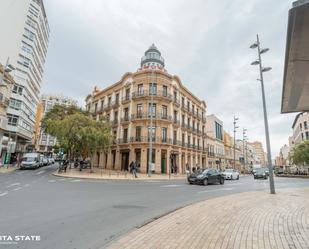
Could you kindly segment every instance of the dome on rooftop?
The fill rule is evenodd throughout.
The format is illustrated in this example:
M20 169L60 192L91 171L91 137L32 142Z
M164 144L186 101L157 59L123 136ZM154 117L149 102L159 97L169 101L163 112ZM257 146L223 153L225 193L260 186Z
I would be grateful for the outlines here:
M156 44L152 44L145 52L145 54L141 59L141 68L144 69L164 69L165 63L164 64L164 59L161 55L161 53L155 45Z

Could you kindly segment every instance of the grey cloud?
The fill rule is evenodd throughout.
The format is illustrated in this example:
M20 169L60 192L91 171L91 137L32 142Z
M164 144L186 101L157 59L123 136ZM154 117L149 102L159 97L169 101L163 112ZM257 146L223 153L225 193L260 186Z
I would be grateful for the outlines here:
M265 84L274 156L291 132L291 124L295 115L280 115L280 108L287 16L292 1L254 0L239 0L205 1L201 0L185 1L139 1L135 0L127 1L112 1L92 0L90 4L83 0L52 0L45 3L52 31L42 92L61 93L76 98L82 104L85 96L90 92L95 84L103 88L119 80L126 71L134 71L138 68L141 56L151 43L156 43L166 60L166 67L171 74L177 74L188 88L199 97L206 100L209 113L215 113L222 119L227 130L231 131L233 114L240 116L239 125L247 127L250 138L264 141L264 129L262 115L260 86L256 79L258 75L257 68L250 66L250 62L255 59L256 53L248 48L258 32L261 36L262 43L272 49L264 58L264 63L274 68L265 77Z

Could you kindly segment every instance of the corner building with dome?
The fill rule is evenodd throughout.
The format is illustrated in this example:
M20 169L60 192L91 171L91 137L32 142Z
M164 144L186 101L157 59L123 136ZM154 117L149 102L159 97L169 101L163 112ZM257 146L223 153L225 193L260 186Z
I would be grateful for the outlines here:
M136 72L124 74L120 81L104 89L94 88L93 92L86 97L86 108L97 121L102 115L111 122L113 141L109 153L99 152L93 160L94 167L118 170L128 170L131 161L136 161L140 166L140 172L146 173L150 170L154 173L164 174L175 173L184 173L187 166L191 168L195 166L206 167L207 158L206 129L206 103L195 96L185 87L178 76L169 74L165 68L165 62L158 48L153 44L145 53L141 60L140 68ZM152 147L152 153L149 152Z

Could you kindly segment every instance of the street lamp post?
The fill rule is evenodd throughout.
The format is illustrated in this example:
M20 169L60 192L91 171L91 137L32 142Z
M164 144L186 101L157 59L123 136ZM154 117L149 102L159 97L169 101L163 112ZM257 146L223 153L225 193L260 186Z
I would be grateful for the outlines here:
M150 110L150 137L149 150L148 167L148 177L151 177L152 165L152 154L153 140L152 142L153 136L153 98L154 90L153 86L154 76L154 72L153 68L151 74L150 93L151 97Z
M262 64L261 54L266 53L269 49L267 48L261 49L259 40L259 36L257 34L257 41L249 47L253 49L257 48L258 52L258 59L250 64L253 65L259 65L260 77L259 81L261 82L262 98L263 103L264 119L265 133L266 139L268 166L269 170L270 188L270 192L271 194L275 194L275 188L274 183L273 170L271 158L271 149L270 144L269 131L267 113L265 96L264 85L263 77L263 73L271 70L271 67L263 67Z
M244 163L243 161L244 165L244 170L246 167L245 152L245 145L246 133L247 129L245 128L243 128L243 157Z
M233 123L234 127L234 144L233 148L234 154L233 167L235 170L236 166L236 157L235 153L236 139L236 129L240 127L236 126L236 124L238 119L234 114L234 119Z

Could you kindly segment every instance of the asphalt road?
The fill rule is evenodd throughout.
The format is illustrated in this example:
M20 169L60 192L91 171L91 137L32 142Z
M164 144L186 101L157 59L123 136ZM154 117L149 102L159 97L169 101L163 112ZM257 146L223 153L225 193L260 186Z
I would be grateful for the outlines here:
M203 186L189 185L183 180L163 181L118 181L108 180L104 181L92 180L84 180L56 177L50 174L56 169L55 165L33 170L18 170L11 173L0 175L0 248L63 249L77 248L81 249L92 248L103 248L114 239L132 229L168 212L191 203L220 196L249 191L263 190L268 191L269 183L265 180L254 180L252 176L243 176L237 181L226 181L224 185L215 185ZM275 178L276 188L309 187L309 180L301 179ZM24 241L8 245L1 244L1 237L5 235L37 235L41 236L41 241Z

